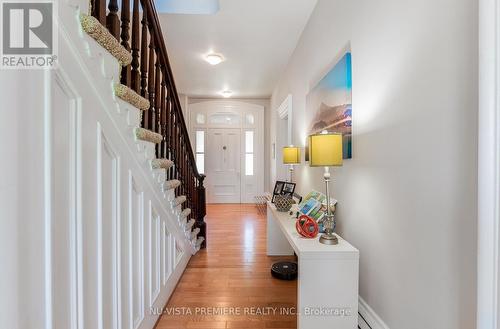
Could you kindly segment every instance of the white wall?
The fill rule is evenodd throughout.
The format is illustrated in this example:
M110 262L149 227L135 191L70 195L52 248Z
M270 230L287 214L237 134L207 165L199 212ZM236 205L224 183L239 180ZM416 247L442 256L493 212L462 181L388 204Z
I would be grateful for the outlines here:
M181 105L182 112L187 126L188 127L190 126L189 119L190 119L188 113L188 104L189 98L187 95L183 94L178 94L180 103Z
M476 235L477 86L477 6L474 0L426 0L414 2L391 0L370 1L366 0L320 0L272 97L271 108L275 109L290 92L293 96L293 144L304 145L307 127L313 115L305 110L307 93L342 54L342 50L350 46L352 53L353 83L353 158L334 171L333 194L340 202L338 212L339 232L360 250L360 295L392 329L470 329L475 327ZM299 192L305 193L311 189L323 189L321 170L303 166L296 171ZM273 112L271 127L277 122ZM276 136L272 130L271 141Z
M265 175L264 180L264 190L269 192L268 188L270 179L270 171L266 169L270 167L271 163L270 152L270 133L271 129L270 128L271 110L270 103L270 99L252 98L232 98L228 100L226 99L216 99L219 101L239 101L262 106L264 107L264 154L265 152L264 161L264 171ZM188 103L193 104L205 101L216 100L212 98L188 98Z

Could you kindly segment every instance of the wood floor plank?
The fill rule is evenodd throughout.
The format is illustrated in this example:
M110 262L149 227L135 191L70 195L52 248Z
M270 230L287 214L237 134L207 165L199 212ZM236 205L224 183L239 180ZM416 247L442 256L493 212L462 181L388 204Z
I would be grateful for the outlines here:
M213 328L271 328L296 329L296 317L295 313L297 296L297 282L276 280L270 275L270 267L273 262L280 260L293 260L293 257L267 257L266 252L266 222L265 213L255 205L225 204L207 205L207 248L202 250L192 257L181 279L167 304L166 308L183 307L190 308L192 315L182 314L164 313L158 322L156 329ZM231 308L234 312L229 314Z

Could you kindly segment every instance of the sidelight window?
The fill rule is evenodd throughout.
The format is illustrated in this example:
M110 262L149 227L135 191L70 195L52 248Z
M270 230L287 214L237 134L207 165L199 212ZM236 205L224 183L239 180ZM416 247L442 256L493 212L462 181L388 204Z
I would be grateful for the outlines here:
M245 174L246 176L250 176L254 175L254 131L245 131Z
M200 174L204 174L205 172L205 131L201 130L197 130L196 132L195 141L196 145L195 146L196 163L198 171Z

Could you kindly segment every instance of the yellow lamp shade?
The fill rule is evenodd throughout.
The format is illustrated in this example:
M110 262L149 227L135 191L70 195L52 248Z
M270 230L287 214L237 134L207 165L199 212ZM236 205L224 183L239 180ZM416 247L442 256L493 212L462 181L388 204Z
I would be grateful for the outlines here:
M341 134L331 133L325 134L315 134L309 136L309 159L311 167L315 167L342 166L343 160L343 152L342 147L343 143Z
M300 162L300 149L299 147L291 146L285 146L287 147L283 147L283 163L286 164L299 164Z

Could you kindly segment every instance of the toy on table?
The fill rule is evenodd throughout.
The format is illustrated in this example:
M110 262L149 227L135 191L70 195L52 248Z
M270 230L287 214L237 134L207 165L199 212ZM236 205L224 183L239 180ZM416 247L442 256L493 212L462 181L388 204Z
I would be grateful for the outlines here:
M306 238L312 238L316 237L319 231L319 228L317 222L312 218L306 215L302 215L297 219L296 224L296 229L298 233L302 236Z

